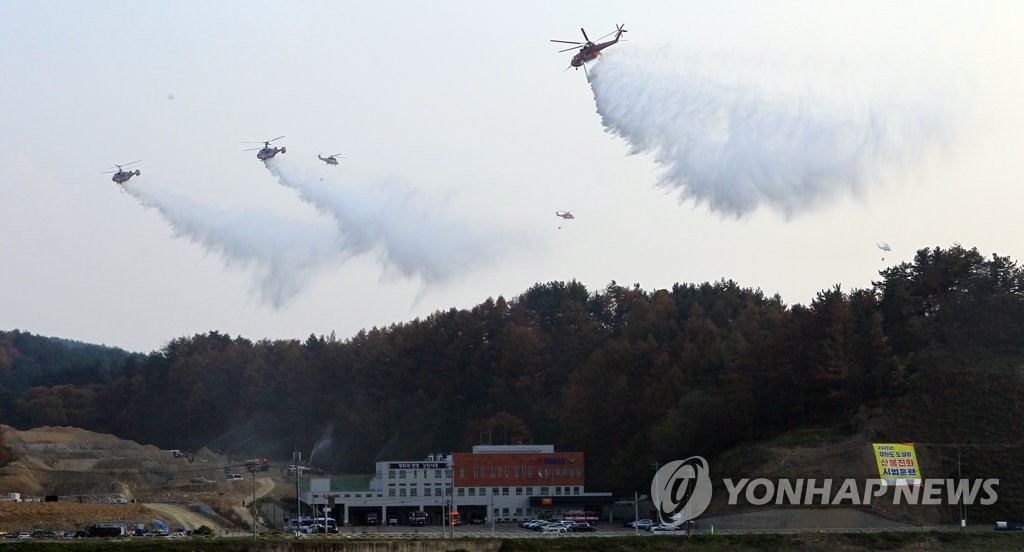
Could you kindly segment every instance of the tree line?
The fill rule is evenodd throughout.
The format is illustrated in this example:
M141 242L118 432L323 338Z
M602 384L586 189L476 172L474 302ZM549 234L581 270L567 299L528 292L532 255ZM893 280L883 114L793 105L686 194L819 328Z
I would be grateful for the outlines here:
M845 291L838 285L823 290L807 305L786 305L781 298L725 280L650 291L613 282L596 292L575 281L537 284L513 299L489 299L470 309L448 309L417 320L362 331L348 339L311 335L305 340L250 340L215 332L173 339L163 349L145 355L106 351L83 360L28 358L25 333L0 333L0 414L13 426L70 425L170 448L198 450L204 446L229 453L289 458L296 449L322 468L365 473L380 459L422 459L427 453L461 451L476 443L554 443L558 449L586 452L589 488L630 493L649 484L651 463L699 454L709 458L746 442L767 439L793 429L827 427L853 432L867 409L904 413L874 432L877 439L957 439L1009 441L1024 421L1017 412L1024 336L1024 272L1010 259L958 246L920 249L912 261L882 270L871 288ZM987 399L979 404L973 389L984 389Z

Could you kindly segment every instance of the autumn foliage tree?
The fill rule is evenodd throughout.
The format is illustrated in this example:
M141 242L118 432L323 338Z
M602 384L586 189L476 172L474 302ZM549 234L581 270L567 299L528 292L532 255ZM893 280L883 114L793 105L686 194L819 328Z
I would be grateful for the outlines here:
M770 439L793 429L826 427L848 432L862 430L873 413L901 412L876 428L879 438L914 439L916 434L946 443L966 432L963 412L971 412L971 440L1016 441L1017 424L1001 422L1000 405L1016 405L1024 382L1024 274L1011 259L956 246L919 250L912 261L885 269L871 288L846 290L837 285L824 288L806 305L786 305L781 298L725 280L648 291L615 283L593 292L576 281L538 283L517 297L489 299L470 309L447 309L413 321L363 330L348 339L313 335L304 340L248 340L214 332L175 339L150 355L62 358L62 351L22 333L0 335L0 414L16 426L66 423L170 448L197 449L206 446L226 452L290 458L292 451L317 452L314 460L334 469L368 472L378 459L416 459L430 453L459 451L481 441L549 443L587 453L588 487L631 492L649 480L651 463L698 454L711 457L745 442Z

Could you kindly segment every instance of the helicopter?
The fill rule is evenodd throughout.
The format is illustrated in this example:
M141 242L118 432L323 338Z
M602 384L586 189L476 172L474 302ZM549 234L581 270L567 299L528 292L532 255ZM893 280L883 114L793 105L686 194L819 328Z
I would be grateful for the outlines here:
M113 174L112 181L122 186L134 176L140 175L141 171L137 169L133 170L125 170L122 168L141 162L141 160L129 163L121 164L115 164L116 170L109 171L105 171L101 174Z
M885 252L891 252L892 250L889 244L885 242L880 242L876 243L876 245L883 253L882 261L886 260L885 259L884 254L885 256Z
M285 153L286 149L284 146L280 147L271 147L269 143L284 137L283 135L276 138L262 142L264 147L251 148L242 151L250 151L259 150L257 154L257 158L263 161L265 161L273 157L278 153ZM245 143L262 143L260 142L242 142Z
M627 31L623 25L616 25L617 29L598 39L604 38L614 33L616 37L610 41L596 44L590 40L583 28L580 29L584 37L586 42L581 42L558 40L551 39L552 42L573 44L582 46L575 46L558 51L563 52L579 48L579 52L573 56L570 63L570 67L575 67L577 70L587 62L592 61L597 58L602 50L618 42L621 35Z
M328 165L338 165L337 157L341 154L335 154L329 155L325 157L318 154L318 158L323 161ZM341 158L344 159L344 157Z
M575 218L573 214L569 211L562 211L560 210L555 212L556 216L560 217L567 220L571 220Z

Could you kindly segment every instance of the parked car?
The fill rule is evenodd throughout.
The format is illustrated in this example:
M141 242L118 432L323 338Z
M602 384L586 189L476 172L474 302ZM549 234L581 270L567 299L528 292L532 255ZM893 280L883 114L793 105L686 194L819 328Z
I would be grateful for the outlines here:
M27 532L23 531L18 533L17 537L20 539L26 539L31 538L31 535Z
M575 523L569 527L569 531L574 532L593 532L596 530L593 526L588 523Z
M541 533L564 533L568 531L565 527L558 524L553 524L545 527L541 529Z
M662 523L657 524L653 525L648 529L652 532L667 532L676 531L680 530L680 527Z
M654 525L653 520L649 519L641 519L631 522L627 523L627 527L635 528L643 530L647 530Z
M1020 531L1024 530L1024 524L1017 522L997 521L995 525L994 530L1001 531Z
M239 481L243 480L243 479L242 475L238 474L229 474L225 477L227 481Z

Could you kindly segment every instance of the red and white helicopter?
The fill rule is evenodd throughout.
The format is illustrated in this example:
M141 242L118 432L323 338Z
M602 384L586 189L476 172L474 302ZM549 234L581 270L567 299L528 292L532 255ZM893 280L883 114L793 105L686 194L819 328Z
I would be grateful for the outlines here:
M583 28L580 29L586 41L584 42L557 40L551 39L552 42L573 44L578 45L558 51L563 52L579 48L579 52L573 56L570 62L570 67L574 67L578 70L581 66L587 71L584 64L597 58L602 50L617 43L623 33L627 32L623 24L617 26L616 31L609 33L598 39L599 40L612 34L616 35L613 40L601 43L595 43L590 40Z

